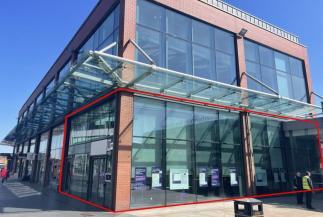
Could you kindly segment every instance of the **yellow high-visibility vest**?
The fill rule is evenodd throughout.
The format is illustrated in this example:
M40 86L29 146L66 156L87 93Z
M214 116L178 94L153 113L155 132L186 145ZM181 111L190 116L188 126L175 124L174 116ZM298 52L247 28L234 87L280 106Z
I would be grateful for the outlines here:
M305 190L311 190L311 188L309 184L308 183L309 176L303 176L302 181L304 191Z

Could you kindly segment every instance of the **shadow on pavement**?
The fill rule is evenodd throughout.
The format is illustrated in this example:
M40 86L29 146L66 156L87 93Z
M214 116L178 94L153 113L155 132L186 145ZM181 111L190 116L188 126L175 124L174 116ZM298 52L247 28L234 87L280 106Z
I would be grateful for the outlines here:
M290 208L295 209L308 210L306 207L305 200L305 193L304 196L303 194L304 198L303 197L304 204L298 205L296 201L296 194L294 195L282 196L278 197L264 198L260 199L265 203L263 204L269 204L276 207L283 208ZM322 212L322 217L323 215L323 193L322 191L320 192L316 192L313 194L313 198L312 205L315 209L309 211L318 212Z
M31 184L27 182L20 182L14 177L13 177L3 184L0 183L0 213L13 213L49 211L69 211L92 212L102 212L102 210L76 200L67 197L59 194L53 190L48 188L41 188L39 185Z

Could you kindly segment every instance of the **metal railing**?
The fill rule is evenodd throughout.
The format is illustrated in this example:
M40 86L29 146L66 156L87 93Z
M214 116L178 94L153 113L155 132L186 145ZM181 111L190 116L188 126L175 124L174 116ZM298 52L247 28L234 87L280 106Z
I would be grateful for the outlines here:
M198 0L205 3L218 9L236 17L260 28L268 31L274 34L293 42L299 44L299 37L284 30L259 18L254 16L235 7L231 5L220 0Z

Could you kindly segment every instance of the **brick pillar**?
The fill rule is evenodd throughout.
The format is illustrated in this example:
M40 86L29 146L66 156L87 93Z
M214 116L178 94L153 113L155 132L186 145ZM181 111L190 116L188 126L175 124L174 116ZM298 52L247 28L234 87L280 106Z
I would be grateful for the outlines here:
M241 130L243 145L244 166L245 172L245 179L246 191L247 195L251 195L255 193L255 179L254 181L255 173L253 155L252 143L252 139L250 129L250 119L248 113L241 113L240 117L241 121ZM236 39L237 54L238 76L238 85L241 87L246 88L248 87L247 82L247 77L244 73L246 72L245 53L244 46L244 38L237 36ZM241 103L248 104L248 93L244 92L241 96L246 100Z
M249 114L247 113L240 113L241 123L242 128L241 129L242 138L243 152L244 160L245 180L246 194L248 195L252 195L256 193L255 190L255 172L253 154L252 139L250 121Z
M312 93L313 89L311 76L309 62L306 48L304 48L305 56L304 61L304 65L303 69L305 70L305 78L307 89L307 94L308 98L307 102L314 104L315 102L315 97Z
M133 95L129 93L123 93L118 94L118 103L117 108L118 116L116 126L116 143L115 178L115 207L114 205L115 210L120 210L129 209L130 205L131 167L132 136L133 118Z
M114 207L115 210L122 210L130 208L131 180L131 159L133 116L133 95L129 93L123 93L123 92L117 95L117 115L115 137L116 144L115 147L115 184ZM120 26L119 39L120 37L119 46L119 56L134 60L135 58L135 49L133 45L128 43L129 39L135 40L136 36L136 0L120 0ZM133 69L124 69L121 75L122 79L129 81L133 80Z

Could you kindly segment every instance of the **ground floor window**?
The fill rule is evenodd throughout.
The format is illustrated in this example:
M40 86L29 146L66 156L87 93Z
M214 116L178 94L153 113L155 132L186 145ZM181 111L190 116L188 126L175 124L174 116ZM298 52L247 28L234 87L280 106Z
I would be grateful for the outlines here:
M138 207L153 206L202 201L244 195L244 176L239 114L235 113L168 102L139 97L135 97L134 110L131 186L131 207Z
M250 118L251 126L253 151L253 155L255 170L255 180L256 190L257 194L261 194L278 192L289 191L290 181L288 178L288 172L286 162L286 141L284 137L282 126L282 121L265 118L261 117L251 116Z
M90 201L94 203L102 205L106 207L112 208L113 181L113 160L113 143L115 115L115 100L111 100L100 105L90 109L86 112L71 118L70 123L71 127L70 132L69 144L66 148L68 154L67 155L65 163L64 190L74 195ZM53 159L53 170L56 161ZM54 174L53 172L52 178L54 178Z
M50 185L53 189L57 189L59 181L60 168L61 162L62 149L63 137L63 133L64 127L65 126L61 125L53 129L52 133L51 144L50 156L49 165L49 179Z

